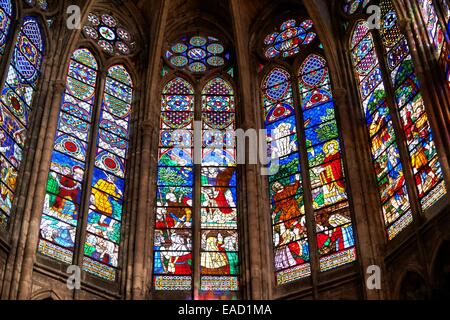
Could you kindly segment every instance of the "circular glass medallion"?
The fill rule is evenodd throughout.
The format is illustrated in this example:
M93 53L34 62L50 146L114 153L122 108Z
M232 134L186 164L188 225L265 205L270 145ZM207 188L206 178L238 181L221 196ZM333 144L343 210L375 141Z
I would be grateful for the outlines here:
M100 23L100 22L98 18L95 14L89 13L88 16L88 21L90 24L94 26L98 26Z
M99 30L100 33L103 38L109 41L114 41L116 38L114 31L107 27L100 27Z
M203 63L199 62L194 62L196 63L192 63L189 67L190 71L191 71L195 73L199 73L204 72L206 71L206 67Z
M277 56L278 56L279 52L279 51L274 48L274 47L270 47L267 49L265 54L268 59L271 59Z
M98 38L98 34L96 30L93 27L87 26L86 25L83 29L84 32L86 36L92 39L97 40Z
M170 61L172 64L173 65L177 67L183 67L187 65L188 61L188 59L186 57L182 56L173 56Z
M118 33L119 38L126 42L130 42L131 41L131 37L130 33L126 30L122 28L118 28L117 31L117 35Z
M278 37L279 33L272 33L274 34L270 34L265 38L264 43L265 45L269 45L273 44L277 37Z
M207 61L208 64L213 67L219 67L224 65L225 63L224 59L222 57L212 56L214 57L210 57Z
M116 20L112 16L104 14L103 16L102 14L102 22L107 26L111 27L115 27L117 24Z
M125 55L128 55L130 53L130 49L129 48L124 42L119 41L117 42L116 43L116 47L119 51L121 53Z
M191 45L201 47L199 46L204 46L207 42L206 38L197 36L191 38L190 43Z
M187 46L186 45L181 43L178 43L176 44L171 48L173 52L179 54L183 53L187 50Z
M203 49L199 48L193 48L195 49L191 49L188 53L188 55L191 59L196 60L200 60L204 59L207 55L207 54Z
M208 52L212 53L213 54L217 54L215 55L222 54L224 52L224 48L221 44L213 43L215 44L210 44L207 48Z
M114 49L112 45L108 42L104 40L100 40L98 43L102 48L105 52L112 54L114 53Z

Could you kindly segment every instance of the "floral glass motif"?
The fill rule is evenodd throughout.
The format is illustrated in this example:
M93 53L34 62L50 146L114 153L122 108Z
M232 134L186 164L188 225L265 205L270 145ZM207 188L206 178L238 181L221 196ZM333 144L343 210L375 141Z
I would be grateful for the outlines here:
M11 29L11 23L13 19L12 14L13 16L13 10L11 0L0 0L0 63L3 57L4 56L8 38L9 38Z
M45 11L48 10L48 1L46 0L25 0L24 2L28 4L28 5L32 7L36 7L40 9Z
M135 43L131 34L125 27L121 26L120 22L114 17L108 14L98 14L90 12L88 15L86 24L83 28L83 32L86 37L91 39L97 43L103 50L105 52L111 55L118 55L127 56L134 52Z
M230 132L234 132L236 128L235 119L235 106L234 91L229 83L219 77L209 81L202 92L202 119L204 132L203 137L202 163L201 174L201 233L200 282L201 297L214 297L227 296L231 292L237 292L239 288L239 249L237 195L236 170L236 147L234 137L230 136Z
M292 82L290 75L286 70L279 68L274 68L267 76L262 85L263 91L265 126L268 135L267 140L269 144L269 156L272 161L278 161L279 167L273 165L274 169L269 178L270 197L272 220L274 255L275 259L276 283L280 285L306 277L311 275L310 262L309 241L307 233L303 187L301 175L300 159L298 143L296 113L294 105Z
M192 85L182 78L176 78L168 83L164 88L162 96L157 185L157 202L154 241L154 252L153 275L154 288L158 291L190 291L193 287L192 281L193 269L192 239L194 178L193 155L194 92Z
M335 108L328 67L326 61L321 55L311 54L304 61L300 68L299 75L299 90L304 119L307 154L309 166L309 175L311 184L317 241L320 258L320 270L324 271L335 268L347 263L353 262L356 258L356 252L353 227L346 188L346 184L343 166L338 126L335 114Z
M343 7L343 11L348 15L351 15L357 13L361 8L365 8L370 1L371 0L345 0L344 3Z
M432 0L417 0L420 10L423 19L429 35L430 39L438 53L439 57L443 51L445 42L445 36L443 27L440 21L436 10Z
M97 61L88 49L78 49L73 53L70 61L66 87L62 101L52 157L40 229L40 238L38 251L42 254L67 264L72 264L75 245L75 238L79 221L83 186L87 169L87 155L93 118L98 70Z
M380 33L384 48L391 84L394 90L395 102L401 121L401 125L404 133L413 171L418 196L421 202L422 210L428 209L440 199L446 195L447 191L432 131L425 108L420 86L412 59L409 46L405 37L400 32L397 13L390 0L381 0L382 26Z
M88 215L87 238L84 247L84 270L107 280L114 281L116 277L119 258L119 249L121 237L121 228L125 189L125 166L128 147L130 117L133 92L133 84L130 75L122 65L117 65L110 68L107 76L99 123L99 131L90 200L90 206Z
M366 22L362 20L355 25L351 40L352 56L364 115L369 136L373 163L377 179L378 187L383 210L384 220L389 239L393 239L397 235L413 221L408 193L394 127L387 101L387 94L381 73L382 73L372 34Z
M19 34L15 40L11 60L7 69L5 83L1 90L0 111L0 149L1 173L0 190L1 194L0 203L0 226L7 226L12 207L18 172L22 161L26 138L31 119L33 99L41 72L44 50L44 44L40 24L35 17L27 16L22 21Z
M317 36L313 28L313 21L308 19L299 23L294 19L291 20L288 20L283 23L278 30L266 36L264 41L265 47L264 51L267 59L272 59L281 55L284 58L293 56L300 52L301 47L310 44Z
M172 67L179 69L183 69L189 72L200 74L209 70L223 67L230 61L231 55L226 49L223 43L218 39L213 37L200 36L196 36L188 37L184 37L170 47L166 52L165 57Z

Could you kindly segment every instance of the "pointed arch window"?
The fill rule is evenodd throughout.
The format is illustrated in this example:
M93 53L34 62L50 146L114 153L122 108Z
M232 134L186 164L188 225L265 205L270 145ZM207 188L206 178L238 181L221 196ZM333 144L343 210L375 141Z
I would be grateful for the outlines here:
M343 166L340 135L335 114L335 107L328 66L323 54L323 48L317 37L312 20L298 21L292 18L281 25L280 30L266 37L265 44L269 46L265 55L269 60L277 57L270 45L277 51L277 45L282 52L281 56L294 65L295 57L301 50L300 45L307 46L314 52L300 59L300 68L293 73L282 67L269 67L267 75L262 82L263 108L273 170L268 178L273 231L274 261L277 285L282 285L311 275L311 263L314 258L319 263L318 268L323 272L356 261L356 251L352 221ZM311 251L310 247L316 247L318 252Z
M10 60L5 72L6 79L1 90L0 107L0 159L1 163L0 202L0 226L5 227L8 223L12 208L18 173L24 157L23 153L27 136L32 120L33 102L40 76L45 47L40 22L34 16L26 16L21 21L20 30L15 41ZM1 12L11 14L10 7L10 2L3 1ZM11 23L10 16L3 16L2 24L9 27ZM6 38L7 34L2 33ZM2 32L9 29L5 28Z
M99 106L98 85L101 79L96 59L88 49L81 48L74 51L69 64L66 89L63 95L55 138L41 223L38 253L67 264L83 264L84 270L96 276L114 282L117 277L121 226L126 172L125 166L127 155L131 106L133 94L133 84L129 74L123 64L110 67L106 76L102 102Z
M234 138L230 131L235 129L235 100L234 91L230 83L222 77L218 76L209 81L200 92L196 92L191 84L183 78L177 77L167 83L162 92L159 163L158 164L158 184L154 247L153 282L155 291L184 291L198 299L225 297L229 298L237 296L239 289L239 254L236 161L236 152Z
M429 120L425 109L425 105L407 41L400 31L397 14L390 0L383 0L381 4L382 14L382 29L380 29L381 38L384 46L384 51L387 56L387 64L394 93L395 102L400 116L402 128L405 135L412 166L419 199L423 210L427 209L447 193L443 177L442 169L438 157Z
M382 0L381 4L382 16L382 27L379 32L382 41L381 54L386 56L385 61L380 60L372 32L365 21L357 21L353 29L350 44L355 74L359 87L359 93L369 135L373 162L376 175L388 238L391 240L413 222L414 203L419 202L421 210L427 210L447 193L438 156L420 87L407 41L400 31L397 14L390 1ZM409 171L413 178L408 178ZM402 149L405 142L407 147Z

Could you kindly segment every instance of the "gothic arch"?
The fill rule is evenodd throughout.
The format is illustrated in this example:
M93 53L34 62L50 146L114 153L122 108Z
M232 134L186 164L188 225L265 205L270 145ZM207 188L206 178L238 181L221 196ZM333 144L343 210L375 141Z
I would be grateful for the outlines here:
M424 277L416 270L412 269L408 269L403 272L397 285L396 295L396 299L405 300L429 300L429 289L426 281Z
M432 294L432 298L438 300L447 300L450 296L450 240L442 240L439 246L435 247L437 248L433 257L431 267Z
M41 301L45 300L56 301L62 300L62 298L53 290L42 289L33 293L31 300Z

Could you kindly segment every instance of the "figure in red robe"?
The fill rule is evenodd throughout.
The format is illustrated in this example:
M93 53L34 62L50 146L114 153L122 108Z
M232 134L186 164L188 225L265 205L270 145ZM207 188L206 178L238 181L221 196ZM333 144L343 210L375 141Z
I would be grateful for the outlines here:
M71 200L76 206L78 202L78 198L80 190L79 187L80 187L79 183L74 180L74 176L73 172L78 172L83 170L79 167L74 167L73 171L67 166L64 171L64 175L60 178L59 183L59 190L57 196L54 203L52 207L53 210L60 212L63 210L66 200Z

